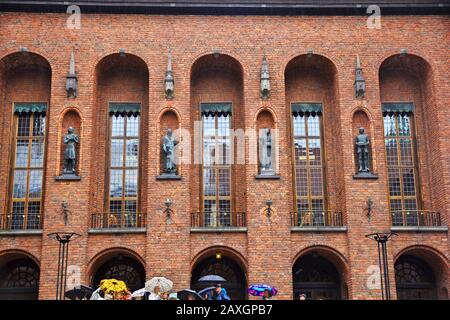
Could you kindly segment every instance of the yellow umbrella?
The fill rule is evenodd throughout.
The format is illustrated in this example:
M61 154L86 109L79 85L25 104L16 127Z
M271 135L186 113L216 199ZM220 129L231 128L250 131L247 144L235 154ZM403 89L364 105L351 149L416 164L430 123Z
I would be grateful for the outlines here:
M112 295L114 298L118 294L123 293L127 293L128 289L124 281L113 279L105 279L100 281L100 289L106 294Z

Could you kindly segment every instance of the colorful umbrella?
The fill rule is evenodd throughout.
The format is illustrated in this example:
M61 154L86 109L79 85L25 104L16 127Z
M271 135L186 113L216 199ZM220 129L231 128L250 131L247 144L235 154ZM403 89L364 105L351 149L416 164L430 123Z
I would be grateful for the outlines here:
M276 288L265 284L256 284L258 285L253 285L249 287L248 292L250 295L255 296L263 296L265 290L269 290L271 296L275 296L277 293L278 292Z
M171 291L173 286L173 282L170 280L164 277L154 277L145 283L145 290L149 292L154 293L155 286L160 288L160 292L167 292Z
M113 297L117 295L118 294L125 294L128 290L128 289L126 285L123 281L115 279L105 279L100 281L100 289L106 294L112 295Z

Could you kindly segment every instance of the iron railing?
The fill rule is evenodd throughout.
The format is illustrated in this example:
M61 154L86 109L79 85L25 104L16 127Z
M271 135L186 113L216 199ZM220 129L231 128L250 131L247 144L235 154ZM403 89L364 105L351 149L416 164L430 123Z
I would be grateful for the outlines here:
M37 214L33 213L34 214L10 213L5 214L0 214L0 230L37 230L42 229L42 218L41 214Z
M391 211L392 217L392 226L402 226L431 227L442 226L443 222L441 218L440 212L431 211L427 210L401 210L397 211Z
M216 228L239 227L246 227L246 212L239 212L221 211L219 212L193 212L191 215L191 228Z
M339 227L344 226L343 216L342 212L338 212L327 210L309 210L311 211L291 212L291 225L297 227Z
M91 228L95 229L112 228L146 228L146 213L126 212L107 212L105 213L96 213L92 214L91 219Z

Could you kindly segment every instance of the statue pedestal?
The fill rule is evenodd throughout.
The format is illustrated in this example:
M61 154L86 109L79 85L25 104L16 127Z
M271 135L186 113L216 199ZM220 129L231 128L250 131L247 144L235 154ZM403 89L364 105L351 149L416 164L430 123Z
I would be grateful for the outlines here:
M164 173L156 177L156 180L180 180L183 178L175 173Z
M82 178L74 173L62 173L62 175L58 176L55 177L55 180L60 181L78 181Z
M275 171L274 171L270 169L268 170L262 170L261 173L255 176L255 179L280 179L280 176L278 175L276 175Z
M370 172L359 172L354 175L353 174L353 179L378 179L378 175L373 174Z

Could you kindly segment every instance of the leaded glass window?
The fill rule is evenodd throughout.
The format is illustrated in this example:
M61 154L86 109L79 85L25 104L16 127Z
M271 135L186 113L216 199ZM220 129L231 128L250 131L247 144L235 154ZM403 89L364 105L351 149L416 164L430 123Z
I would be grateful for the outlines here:
M125 113L116 112L110 115L110 155L109 178L109 209L110 217L109 226L135 227L136 223L136 219L138 210L138 196L139 192L138 188L139 170L139 145L140 117L139 113Z
M232 162L232 147L231 132L230 128L231 124L231 112L216 112L209 110L209 112L202 112L203 138L203 164L202 187L204 222L205 226L227 226L231 225L232 215L231 182L232 170L231 164Z
M9 223L9 229L37 229L41 228L41 219L44 169L45 149L46 117L45 112L22 112L15 114L14 152L11 206L11 217Z
M312 218L316 224L320 224L324 218L323 211L325 208L324 181L322 127L322 115L318 112L293 112L293 122L294 152L294 165L296 196L296 206L299 213L311 212Z
M386 112L383 114L384 124L384 130L386 157L386 161L388 173L389 202L392 215L392 221L393 225L417 225L417 215L413 214L405 216L407 221L403 221L403 216L402 212L411 210L412 211L419 209L417 189L417 173L414 135L413 114L404 112L400 113L396 112Z

